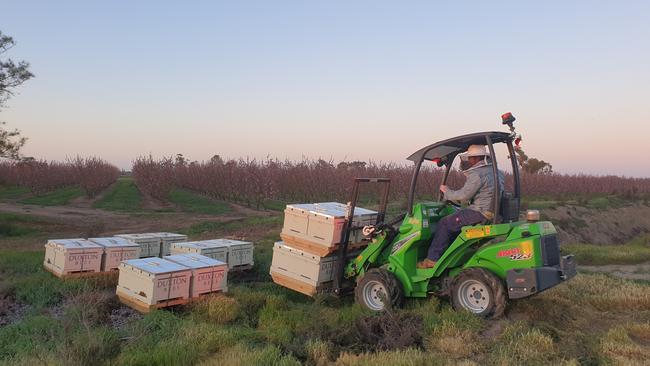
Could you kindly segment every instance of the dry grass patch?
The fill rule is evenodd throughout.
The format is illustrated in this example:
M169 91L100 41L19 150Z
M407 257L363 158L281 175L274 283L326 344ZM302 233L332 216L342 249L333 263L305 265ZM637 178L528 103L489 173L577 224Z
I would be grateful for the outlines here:
M240 312L239 305L236 299L223 295L218 295L214 296L207 296L201 299L192 306L193 314L200 314L201 317L211 322L219 324L224 324L232 322L238 317Z
M368 365L379 366L420 366L445 365L444 361L430 353L415 349L407 349L405 350L387 351L372 353L363 353L358 355L347 353L342 353L335 363L336 366L364 366Z
M600 351L604 362L611 363L617 365L646 365L650 359L650 322L643 324L630 324L613 328L601 339L600 346Z

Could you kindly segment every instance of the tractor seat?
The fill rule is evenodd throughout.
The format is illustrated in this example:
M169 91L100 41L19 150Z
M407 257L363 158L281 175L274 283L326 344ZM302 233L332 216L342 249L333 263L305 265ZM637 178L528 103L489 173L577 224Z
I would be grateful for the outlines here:
M519 219L520 201L510 192L503 192L501 197L500 208L500 222L505 223L516 221Z

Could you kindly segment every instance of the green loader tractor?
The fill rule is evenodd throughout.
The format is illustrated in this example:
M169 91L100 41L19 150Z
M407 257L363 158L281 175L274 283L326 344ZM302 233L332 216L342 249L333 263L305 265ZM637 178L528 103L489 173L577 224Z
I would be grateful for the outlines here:
M338 266L335 270L333 292L338 295L354 292L356 302L369 309L379 311L400 306L405 297L422 298L432 295L450 297L454 309L464 309L486 318L499 318L503 313L508 301L534 295L574 277L577 271L573 255L561 255L555 227L551 222L539 220L539 211L526 211L526 219L520 219L520 179L515 149L521 138L516 134L513 124L515 119L509 112L502 116L503 124L509 126L511 132L482 132L460 136L434 143L415 152L409 158L415 165L412 176L406 213L389 222L384 222L390 183L390 179L376 178L359 178L355 179L342 242L338 251ZM483 224L464 227L433 268L423 269L415 268L418 262L426 257L428 248L440 219L455 212L460 206L451 202L414 202L419 173L426 161L445 168L442 184L446 184L453 163L458 154L464 152L471 145L487 145L492 163L495 186L495 199L493 205L493 219ZM351 226L359 194L360 186L365 183L383 184L383 189L377 223L363 228ZM512 192L505 191L499 184L495 145L501 143L507 145L514 183ZM362 230L369 241L368 246L352 259L348 250L349 236L354 230Z

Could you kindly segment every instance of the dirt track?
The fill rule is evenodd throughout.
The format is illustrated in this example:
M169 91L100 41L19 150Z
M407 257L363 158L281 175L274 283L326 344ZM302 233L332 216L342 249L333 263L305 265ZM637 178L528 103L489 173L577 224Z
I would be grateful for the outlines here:
M620 278L632 280L643 280L650 281L650 262L628 265L611 265L589 266L579 266L579 270L594 273L605 273Z

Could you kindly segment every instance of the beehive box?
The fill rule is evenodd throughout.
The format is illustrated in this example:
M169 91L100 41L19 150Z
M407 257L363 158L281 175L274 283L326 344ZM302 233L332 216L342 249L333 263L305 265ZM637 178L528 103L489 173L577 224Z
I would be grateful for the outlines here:
M244 241L228 239L216 239L204 241L205 242L224 246L228 248L228 254L227 261L229 269L247 269L252 267L254 263L253 258L253 243Z
M136 243L140 246L140 250L139 257L142 258L155 257L160 255L161 249L161 238L151 233L143 233L139 234L120 234L115 236L118 237L123 238L135 243Z
M77 273L86 273L100 272L102 259L103 247L99 245L84 239L58 239L54 240L49 240L45 246L45 250L44 267L57 276L64 276Z
M285 211L285 219L282 234L282 239L295 245L300 245L304 249L319 255L324 255L332 251L342 240L346 221L345 219L347 206L336 202L324 202L324 203L288 205ZM377 212L356 206L352 226L359 227L376 224ZM360 230L356 230L351 234L349 243L353 244L361 242L363 238ZM312 247L313 245L325 247L325 248Z
M335 254L325 257L321 257L290 246L281 241L274 243L272 262L270 272L274 282L283 286L308 295L313 296L320 291L329 287L334 279L335 267L338 262Z
M163 258L189 268L193 271L190 284L190 298L197 298L202 295L217 292L227 292L227 278L228 266L226 262L213 259L202 255L190 253L167 256Z
M188 238L187 235L180 234L167 232L160 232L158 233L152 233L152 235L158 236L161 241L161 251L159 255L161 257L167 256L171 254L171 245L174 243L187 242Z
M228 261L228 252L229 248L225 244L217 242L208 241L198 241L175 243L171 244L171 254L178 254L191 253L198 254L217 260L227 263Z
M190 293L191 269L176 263L160 258L152 257L123 261L119 266L119 277L116 292L121 301L145 313L153 307L163 307L187 303Z
M136 243L134 243L126 239L118 237L104 237L102 238L89 238L88 240L103 247L103 253L101 263L101 271L108 271L117 270L121 261L126 260L139 258L140 246Z

